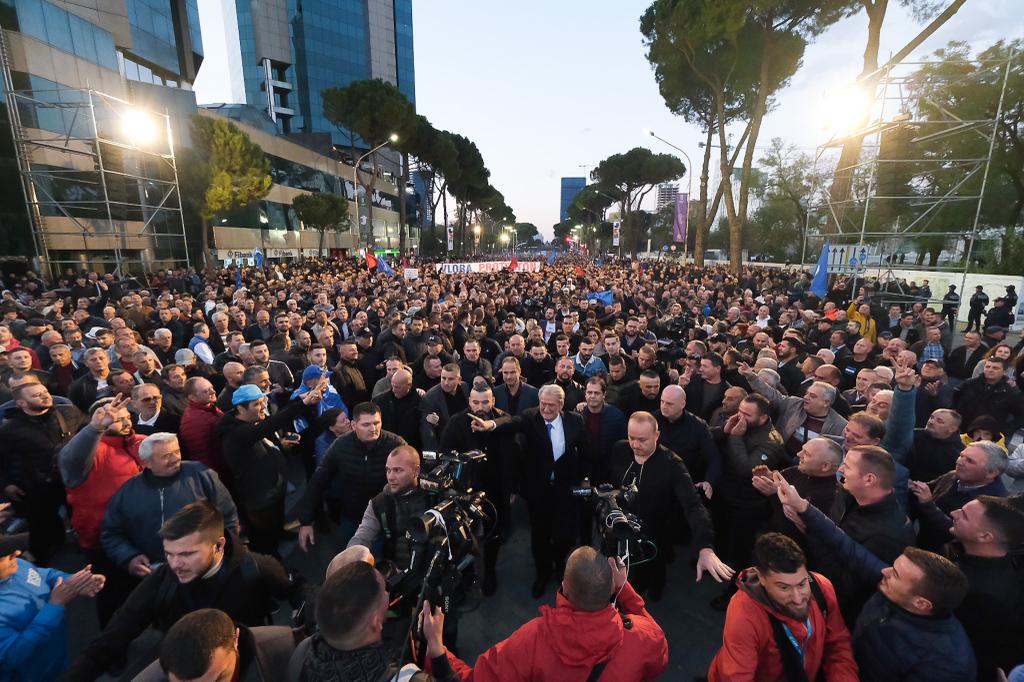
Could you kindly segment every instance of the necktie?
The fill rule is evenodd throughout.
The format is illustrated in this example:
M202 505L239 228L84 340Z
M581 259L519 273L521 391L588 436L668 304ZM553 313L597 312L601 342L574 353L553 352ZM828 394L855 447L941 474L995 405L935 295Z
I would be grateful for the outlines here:
M550 422L546 422L549 437L549 441L551 444L552 452L554 455L553 440L553 424ZM550 481L554 481L555 475L553 470L550 477Z

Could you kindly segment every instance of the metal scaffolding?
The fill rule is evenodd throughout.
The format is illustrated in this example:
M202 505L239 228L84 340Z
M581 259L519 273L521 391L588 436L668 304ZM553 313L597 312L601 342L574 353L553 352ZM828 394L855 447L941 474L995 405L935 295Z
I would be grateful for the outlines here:
M5 44L1 44L7 109L21 183L39 266L54 275L68 268L112 271L119 276L160 267L180 267L189 263L171 124L168 114L144 110L122 99L91 89L18 90L10 68Z
M871 100L868 122L862 129L832 138L817 149L815 166L830 164L835 170L825 179L828 184L839 174L851 174L851 186L845 197L833 200L828 187L816 187L811 197L803 243L803 262L816 261L826 240L830 240L829 271L861 277L873 271L881 280L892 279L892 269L962 272L961 289L972 266L972 257L979 237L982 205L1011 66L1019 56L1011 52L1006 60L962 60L962 66L985 74L998 88L998 102L992 102L992 115L965 121L942 103L961 82L957 77L935 68L939 61L908 61L889 65L879 76ZM838 169L839 150L848 139L862 138L861 154L853 165ZM965 142L971 137L978 138L972 145ZM977 153L963 154L973 148Z

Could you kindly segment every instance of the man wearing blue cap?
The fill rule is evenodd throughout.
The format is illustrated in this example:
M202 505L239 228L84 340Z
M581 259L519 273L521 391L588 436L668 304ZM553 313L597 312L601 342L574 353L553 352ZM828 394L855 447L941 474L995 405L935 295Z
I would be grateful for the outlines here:
M267 394L254 384L245 384L236 389L232 397L232 410L222 417L216 429L223 443L225 459L235 478L235 498L252 551L280 558L277 550L284 524L284 508L287 484L287 464L281 448L293 446L298 441L278 438L277 430L290 428L294 420L316 418L312 410L322 399L327 388L327 376L322 376L312 388L269 417L267 409Z

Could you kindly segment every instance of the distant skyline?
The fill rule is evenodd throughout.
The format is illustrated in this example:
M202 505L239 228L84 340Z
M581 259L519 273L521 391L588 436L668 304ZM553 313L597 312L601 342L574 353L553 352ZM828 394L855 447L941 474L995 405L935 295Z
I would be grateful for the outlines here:
M534 222L547 240L559 218L560 182L561 177L587 176L603 158L638 146L679 156L675 150L642 133L646 127L687 152L700 171L702 132L669 112L660 95L639 33L639 18L651 2L520 1L515 3L473 2L469 0L413 0L417 110L436 127L463 134L477 144L491 173L491 184L502 192L520 222ZM821 103L832 93L853 81L859 72L867 27L867 17L861 13L836 25L807 48L801 68L777 98L779 103L766 119L757 144L765 146L774 136L811 151L825 140ZM999 40L1024 36L1024 20L1019 0L969 0L953 18L925 42L914 56L922 56L956 39L984 48ZM218 75L224 72L214 30L208 30L207 19L218 11L215 3L202 3L205 61L195 85L198 102L225 102L232 85ZM882 60L921 30L903 7L891 2L881 41ZM679 178L680 192L688 189L688 177ZM653 210L656 195L653 191L647 200Z

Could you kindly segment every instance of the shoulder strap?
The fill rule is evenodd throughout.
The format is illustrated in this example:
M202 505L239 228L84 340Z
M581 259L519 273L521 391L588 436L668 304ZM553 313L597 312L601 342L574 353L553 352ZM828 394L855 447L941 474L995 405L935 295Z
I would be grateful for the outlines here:
M769 613L768 616L777 648L780 654L785 679L789 682L809 682L800 657L794 648L785 632L781 621Z
M827 601L819 583L809 574L809 585L814 599L822 613L823 617L827 619L828 611L828 606Z
M610 659L600 662L592 669L590 674L588 677L586 682L597 682L600 678L602 674Z

